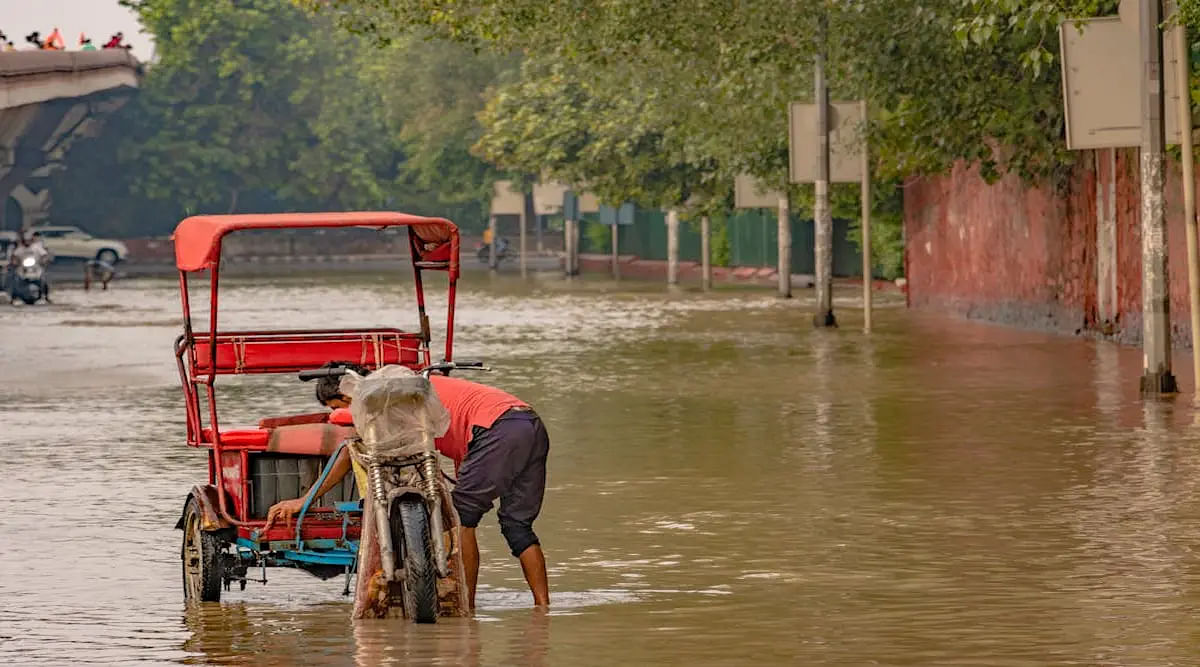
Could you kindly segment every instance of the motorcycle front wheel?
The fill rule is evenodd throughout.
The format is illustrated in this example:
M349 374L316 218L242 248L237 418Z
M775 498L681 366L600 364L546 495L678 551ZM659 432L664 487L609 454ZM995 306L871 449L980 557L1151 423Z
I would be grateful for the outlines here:
M438 615L437 574L432 554L429 517L426 503L421 499L409 497L395 499L391 514L391 528L393 545L401 547L405 574L402 586L404 607L406 616L418 623L435 623Z

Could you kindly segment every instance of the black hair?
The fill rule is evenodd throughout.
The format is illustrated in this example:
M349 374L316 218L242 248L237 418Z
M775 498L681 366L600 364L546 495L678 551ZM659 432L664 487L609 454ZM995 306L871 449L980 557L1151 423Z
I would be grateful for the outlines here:
M318 379L315 389L316 400L323 405L333 399L345 398L340 389L341 376L331 376ZM336 368L340 367L353 372L361 376L369 375L370 370L361 365L346 361L329 361L320 368Z

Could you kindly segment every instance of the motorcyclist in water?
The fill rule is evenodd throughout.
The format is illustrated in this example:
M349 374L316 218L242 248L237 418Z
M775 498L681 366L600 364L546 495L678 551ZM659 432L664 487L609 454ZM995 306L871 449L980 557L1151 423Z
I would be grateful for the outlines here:
M44 268L52 259L50 252L46 249L39 233L35 232L29 236L23 235L19 236L17 245L12 251L9 258L8 269L11 273L25 258L32 257ZM42 295L47 303L52 303L50 297L50 290L48 282L43 275L40 286ZM16 289L17 281L14 274L10 273L10 299L13 303L17 300Z

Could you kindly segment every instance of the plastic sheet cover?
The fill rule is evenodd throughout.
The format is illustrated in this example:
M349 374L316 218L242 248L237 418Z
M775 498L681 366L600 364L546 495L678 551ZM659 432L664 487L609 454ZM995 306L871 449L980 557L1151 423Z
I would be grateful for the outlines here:
M408 456L434 447L433 440L446 432L450 423L450 415L438 398L428 379L403 366L388 365L365 377L349 372L341 379L340 392L351 398L350 411L366 452L378 456Z

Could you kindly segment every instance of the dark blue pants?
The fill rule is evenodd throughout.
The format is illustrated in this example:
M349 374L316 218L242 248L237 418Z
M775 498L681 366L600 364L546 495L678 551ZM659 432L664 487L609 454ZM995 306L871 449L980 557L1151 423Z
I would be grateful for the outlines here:
M459 469L457 483L452 493L454 505L464 526L475 528L497 498L500 502L498 515L502 533L513 555L518 556L529 547L540 543L531 526L540 512L545 489L546 463L549 445L548 435L539 417L530 410L509 410L488 429L476 427L465 458Z

